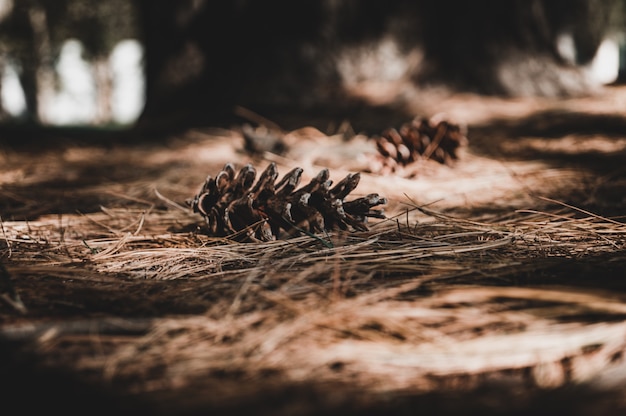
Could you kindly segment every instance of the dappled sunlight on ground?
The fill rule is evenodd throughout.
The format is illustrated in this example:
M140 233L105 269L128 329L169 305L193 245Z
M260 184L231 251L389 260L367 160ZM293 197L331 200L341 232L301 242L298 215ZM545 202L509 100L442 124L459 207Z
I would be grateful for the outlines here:
M510 100L462 95L414 102L415 115L432 115L443 111L467 124L469 144L451 166L424 159L392 176L370 170L375 144L364 132L305 126L285 132L286 152L251 155L245 151L241 127L194 129L160 140L74 140L36 148L9 142L0 144L0 258L11 278L0 276L0 338L24 347L16 356L35 357L42 365L76 377L84 386L107 387L111 397L143 401L163 414L173 409L241 411L282 409L283 414L366 414L368 408L437 409L463 415L489 401L502 409L512 404L537 414L550 399L576 409L575 400L608 396L614 409L625 409L623 376L614 372L624 366L625 267L626 121L621 115L626 89L615 86L604 96L566 100L528 99ZM362 172L354 197L376 192L388 198L387 220L371 220L369 231L321 233L262 243L243 243L207 235L202 217L191 212L184 202L198 192L207 175L215 176L227 161L240 167L250 162L260 172L273 161L281 177L294 167L302 167L304 184L326 167L335 183L351 172ZM18 362L6 353L0 364ZM59 385L58 397L70 394Z

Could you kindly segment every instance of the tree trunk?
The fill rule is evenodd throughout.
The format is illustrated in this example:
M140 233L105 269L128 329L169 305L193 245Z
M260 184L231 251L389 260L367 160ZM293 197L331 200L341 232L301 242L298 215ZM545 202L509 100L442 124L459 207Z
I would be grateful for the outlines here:
M113 77L109 59L105 56L98 56L90 64L92 71L95 85L96 99L96 113L93 122L95 124L111 123L113 117L112 112Z
M34 1L29 10L29 18L33 34L33 49L34 71L37 99L32 109L36 114L39 121L46 124L50 121L46 111L51 104L55 89L55 77L52 48L50 36L50 31L45 10L39 2Z
M2 89L3 85L2 81L4 77L6 69L6 57L2 56L0 56L0 122L4 122L5 121L9 118L9 114L5 108L1 98L2 96Z

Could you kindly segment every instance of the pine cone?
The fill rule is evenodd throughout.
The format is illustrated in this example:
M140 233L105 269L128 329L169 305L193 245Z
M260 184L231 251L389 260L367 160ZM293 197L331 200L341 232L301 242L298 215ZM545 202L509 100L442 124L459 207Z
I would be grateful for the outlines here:
M215 178L208 176L199 193L188 203L194 212L199 213L205 218L210 234L217 236L225 236L234 235L242 240L255 241L270 241L280 237L282 229L290 235L298 234L302 231L313 233L341 229L367 230L367 217L385 218L383 210L371 209L376 206L386 204L387 200L377 194L372 194L350 201L345 201L346 196L355 189L360 179L360 173L350 174L332 188L328 169L324 169L307 184L297 190L303 171L300 167L289 171L277 184L278 172L275 163L271 163L261 174L255 184L256 171L249 163L236 174L232 164L226 164Z
M287 150L287 146L284 140L283 133L275 129L271 129L265 126L253 127L249 124L244 124L242 127L242 135L244 139L244 150L251 155L262 155L266 152L271 152L277 154L282 154Z
M433 117L429 120L424 118L416 118L410 122L404 123L399 129L391 128L384 131L376 140L377 149L382 157L384 165L394 171L394 167L398 165L405 166L420 159L431 159L443 164L452 164L458 157L457 150L467 144L468 140L461 126L449 122L445 120L438 120Z

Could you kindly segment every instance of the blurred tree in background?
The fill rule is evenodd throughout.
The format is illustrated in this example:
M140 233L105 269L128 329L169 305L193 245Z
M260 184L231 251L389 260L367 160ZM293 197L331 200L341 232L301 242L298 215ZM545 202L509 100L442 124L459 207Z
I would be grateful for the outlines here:
M511 95L565 96L588 92L593 82L581 68L593 60L599 46L606 36L622 28L621 0L477 0L469 2L455 0L421 1L421 11L424 16L446 16L445 20L433 19L423 19L422 26L425 66L417 75L418 79L426 82L438 81L463 89L469 89L481 93ZM575 49L569 59L558 48L559 39L565 35L569 36Z
M98 109L95 122L103 122L111 119L111 73L108 58L114 46L124 39L137 38L138 24L133 1L119 0L93 1L79 0L3 0L5 11L0 21L0 52L4 64L10 62L16 67L25 98L26 106L26 118L31 121L47 121L44 109L57 85L55 64L58 60L64 42L70 39L78 39L83 46L84 58L92 64L93 77L97 94L97 105Z
M589 92L595 86L586 69L604 38L623 29L623 0L359 0L235 0L229 1L179 0L0 0L0 50L3 60L0 71L10 62L17 68L25 97L28 119L46 122L44 106L55 86L55 63L66 39L79 39L90 64L98 93L98 110L94 122L105 122L111 118L111 81L109 57L114 46L123 39L139 39L144 47L145 103L140 125L209 123L232 115L234 105L242 105L269 114L273 111L301 110L347 111L356 104L345 85L370 80L394 81L403 77L419 87L434 85L484 94L565 96ZM569 38L572 50L564 52L561 40Z

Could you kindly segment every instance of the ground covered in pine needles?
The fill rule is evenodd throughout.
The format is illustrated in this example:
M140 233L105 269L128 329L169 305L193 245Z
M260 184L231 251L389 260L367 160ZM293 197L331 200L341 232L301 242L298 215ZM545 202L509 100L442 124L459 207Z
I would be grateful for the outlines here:
M612 87L600 96L567 100L529 99L509 100L461 95L415 99L409 113L429 116L440 112L467 125L469 144L452 167L422 159L404 171L383 175L372 169L373 139L350 124L279 123L288 147L280 152L247 153L240 127L195 129L154 141L70 139L5 141L0 148L0 329L0 372L5 385L2 406L31 410L43 405L73 413L128 413L148 410L153 414L356 414L547 414L608 415L626 411L626 211L626 148L625 87ZM335 182L352 172L363 172L354 196L376 192L388 198L385 220L371 219L368 231L336 231L256 243L206 235L203 219L184 203L196 193L208 174L215 175L226 162L253 164L260 171L273 161L282 175L299 166L307 180L326 167Z

